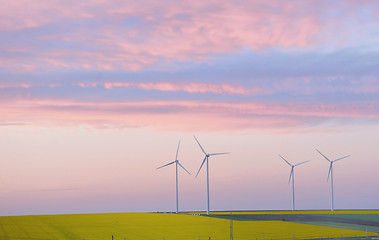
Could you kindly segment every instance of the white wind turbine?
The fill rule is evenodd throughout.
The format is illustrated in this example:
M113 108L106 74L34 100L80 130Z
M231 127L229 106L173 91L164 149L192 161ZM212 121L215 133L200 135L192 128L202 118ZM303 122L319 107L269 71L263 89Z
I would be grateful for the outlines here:
M177 157L178 157L178 153L180 145L180 140L177 148L177 150L175 160L175 161L169 163L157 168L158 169L171 165L175 163L176 167L176 213L178 213L178 165L182 168L189 174L191 175L180 163Z
M323 154L318 150L316 148L316 151L320 153L326 160L330 162L329 172L328 173L328 177L327 181L328 181L330 176L331 180L331 211L334 211L334 201L333 184L333 163L337 161L341 160L350 156L351 155L344 156L344 157L333 160L330 160Z
M205 162L208 164L206 164L207 166L207 214L209 215L210 202L209 197L209 167L208 158L211 156L226 154L230 154L228 153L212 153L210 154L205 152L204 150L195 136L194 137L195 139L202 151L205 155L204 160L203 160L201 165L196 175L196 177L197 177L201 169Z
M280 155L279 155L290 167L291 165L291 170L288 185L291 181L291 177L292 179L292 209L294 212L295 208L295 201L294 184L294 169L295 167L305 163L309 161L306 161L293 165L289 163L285 158Z

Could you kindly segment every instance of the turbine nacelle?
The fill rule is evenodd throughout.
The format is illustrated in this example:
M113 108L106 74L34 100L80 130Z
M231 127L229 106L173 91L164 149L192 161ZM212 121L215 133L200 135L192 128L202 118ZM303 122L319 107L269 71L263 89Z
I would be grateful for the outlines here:
M291 165L291 170L288 185L290 182L292 177L293 180L294 169L295 167L305 163L308 162L309 162L309 160L307 161L303 161L305 162L298 163L294 165L290 164L284 157L279 154L279 157L283 159L290 167Z
M202 168L202 167L207 160L208 162L208 158L212 156L219 155L228 154L230 153L206 153L205 151L195 136L194 137L200 148L204 154L205 156L199 169L196 175L196 177L197 177L199 173Z
M352 155L348 155L334 160L331 160L328 158L322 153L317 149L315 150L321 155L328 161L330 162L330 166L329 168L327 181L328 183L333 167L333 163L346 158L351 156Z
M188 173L190 172L186 170L179 161L178 158L178 153L180 145L180 140L179 142L176 153L175 161L169 163L157 168L158 169L171 165L175 163L178 165L190 175L192 174Z

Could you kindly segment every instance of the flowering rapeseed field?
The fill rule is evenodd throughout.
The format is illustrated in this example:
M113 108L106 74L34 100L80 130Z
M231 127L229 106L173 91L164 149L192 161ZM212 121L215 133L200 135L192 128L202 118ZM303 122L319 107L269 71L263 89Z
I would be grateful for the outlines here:
M112 239L117 240L136 239L141 240L146 239L185 240L210 239L215 240L230 239L230 221L226 219L222 219L181 214L145 213L113 213L109 214L93 214L59 215L19 216L0 217L0 240L51 239L99 240ZM301 239L320 238L320 233L323 238L330 237L355 236L366 236L366 232L347 230L280 221L233 221L233 231L234 239L293 239Z

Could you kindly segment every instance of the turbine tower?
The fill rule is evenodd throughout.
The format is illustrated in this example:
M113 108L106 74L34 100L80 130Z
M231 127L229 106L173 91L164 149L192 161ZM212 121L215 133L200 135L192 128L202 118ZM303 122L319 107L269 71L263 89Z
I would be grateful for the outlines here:
M180 141L179 141L176 154L175 161L169 163L157 168L158 169L171 165L175 163L176 167L176 213L178 213L178 165L182 168L190 175L191 175L180 163L178 159L178 153L180 145Z
M203 148L200 144L196 137L194 136L195 139L202 151L205 155L204 160L203 160L201 165L196 175L196 177L197 177L201 169L205 162L206 162L207 168L207 215L209 215L210 204L209 195L209 165L208 160L210 156L220 155L225 154L230 154L228 153L212 153L210 154L205 152Z
M293 165L288 162L285 158L280 155L279 154L280 158L282 158L290 167L291 165L291 170L288 185L291 181L291 177L292 179L292 209L294 212L295 208L295 200L294 183L294 169L295 167L305 163L309 161L306 161Z
M334 201L333 184L333 163L337 161L341 160L350 156L351 155L344 156L344 157L333 160L330 160L323 154L318 150L316 148L316 151L322 155L326 160L330 162L330 165L328 175L327 181L329 181L329 176L331 179L331 211L334 211Z

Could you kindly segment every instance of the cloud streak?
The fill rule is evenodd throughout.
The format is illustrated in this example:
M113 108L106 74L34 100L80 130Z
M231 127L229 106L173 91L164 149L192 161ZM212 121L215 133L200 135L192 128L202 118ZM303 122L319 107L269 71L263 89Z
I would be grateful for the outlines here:
M189 93L209 93L226 94L249 95L255 94L260 92L260 89L256 88L252 88L248 89L242 87L242 86L234 84L227 84L223 83L219 84L203 83L186 83L164 82L158 82L136 83L114 82L106 82L103 86L107 89L112 89L118 87L135 87L147 90L157 90L167 92L172 92L181 91ZM80 87L84 85L79 83Z
M233 103L225 102L181 101L154 101L132 102L109 102L97 103L53 101L49 100L26 101L4 104L1 113L3 120L11 119L21 121L26 121L30 124L42 125L47 124L70 125L75 124L85 124L103 127L109 126L118 127L151 127L157 129L194 131L207 129L212 131L255 128L259 126L267 129L272 128L280 128L307 127L319 124L329 119L371 119L378 122L379 116L379 107L377 102L371 102L334 104L287 103L273 102L269 103L249 102L237 102Z

